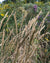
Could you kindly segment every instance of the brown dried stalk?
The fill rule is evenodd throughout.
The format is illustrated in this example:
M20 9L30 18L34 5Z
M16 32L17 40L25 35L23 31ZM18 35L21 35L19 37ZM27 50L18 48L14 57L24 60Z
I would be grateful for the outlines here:
M49 14L49 13L48 11L45 17L44 17L39 27L39 30L44 24L45 20Z
M48 32L45 33L41 35L40 34L39 41L41 39L46 35L50 35L50 33Z
M2 43L1 50L3 50L4 41L5 33L5 28L3 31Z
M2 43L0 44L2 44L1 47L1 59L3 56L3 48L4 44L5 32L5 28L3 31ZM1 63L4 63L2 61L4 60L2 58Z
M5 39L5 42L9 40L10 37L13 32L13 28L10 32L9 36Z
M20 28L20 33L21 31L22 26L23 24L23 20L24 22L26 15L27 17L27 12L26 10L22 20Z
M14 17L16 29L16 35L18 33L17 22L16 16L16 12L15 11Z
M3 27L4 28L8 22L12 15L14 11L12 11L12 12L8 18L6 22Z
M1 21L0 26L0 30L1 28L1 27L8 13L7 11L4 17Z

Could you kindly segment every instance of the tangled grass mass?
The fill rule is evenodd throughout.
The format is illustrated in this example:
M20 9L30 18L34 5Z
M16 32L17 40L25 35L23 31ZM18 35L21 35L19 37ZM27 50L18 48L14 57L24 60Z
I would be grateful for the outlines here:
M0 63L50 63L50 13L49 8L47 11L47 9L49 6L48 7L44 9L44 6L42 10L40 7L41 6L37 7L39 6L37 5L42 5L37 3L37 2L34 3L36 3L35 5L29 4L24 4L24 6L22 7L18 7L16 10L15 7L12 6L11 8L9 6L9 3L8 5L6 4L7 5L7 9L4 11L1 11L3 9L0 10L1 12L0 15ZM9 10L10 11L7 11L8 7L9 9L10 8ZM12 4L14 4L13 2ZM12 10L10 9L12 8ZM48 3L47 4L48 6ZM6 6L5 7L6 9Z

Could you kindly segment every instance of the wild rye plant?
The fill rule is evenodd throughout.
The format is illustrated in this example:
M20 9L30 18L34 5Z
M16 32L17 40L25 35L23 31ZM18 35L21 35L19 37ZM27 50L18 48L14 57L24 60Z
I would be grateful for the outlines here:
M29 21L27 25L26 24L24 29L22 26L23 26L23 22L25 18L27 15L27 13L25 13L24 17L23 17L19 31L19 34L18 32L17 21L16 16L16 12L15 11L14 15L15 29L16 27L15 32L14 34L14 28L12 28L12 31L9 27L9 32L7 35L5 30L6 29L4 29L12 15L14 11L13 10L10 16L9 16L6 22L3 26L3 29L0 33L0 38L1 36L0 42L1 40L0 47L1 48L0 55L0 63L10 63L8 62L13 63L36 63L37 62L46 63L48 58L50 54L48 53L49 54L45 53L48 51L44 49L44 45L43 43L45 43L47 45L48 44L47 41L44 40L44 36L49 35L50 35L50 33L48 32L45 33L41 35L40 32L41 34L42 29L44 29L45 25L44 26L44 22L49 13L49 11L43 19L41 23L38 28L37 30L36 28L37 24L37 20L39 16L42 12L41 10L38 15L31 20ZM8 13L8 11L5 15L5 17L1 20L0 27L0 31L1 29L1 28L5 18L6 18L6 16ZM45 47L46 49L47 47L48 46ZM46 54L48 55L45 55Z

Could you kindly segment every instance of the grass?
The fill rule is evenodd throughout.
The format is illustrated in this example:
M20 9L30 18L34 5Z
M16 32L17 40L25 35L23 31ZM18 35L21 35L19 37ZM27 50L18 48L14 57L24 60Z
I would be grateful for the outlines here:
M24 16L22 20L21 25L19 29L19 34L18 31L17 22L16 15L16 11L14 14L15 30L15 34L14 31L14 30L13 26L11 30L9 27L9 31L10 32L6 33L5 27L7 24L13 13L13 10L12 12L8 18L6 22L3 26L3 29L0 33L1 40L0 38L1 41L0 46L1 47L0 50L0 61L1 59L0 63L10 63L8 62L13 63L17 63L15 62L20 63L40 63L38 62L44 63L49 62L49 58L48 60L50 53L49 55L50 51L48 53L49 46L48 42L49 44L49 39L48 41L44 39L46 38L44 37L49 37L50 35L50 33L48 32L45 33L41 35L40 32L41 34L41 32L44 28L45 27L44 22L47 17L49 13L49 11L43 19L41 23L38 28L37 30L36 28L37 24L37 20L39 16L42 12L41 10L38 15L31 20L30 19L27 25L24 25L25 27L24 28L22 27L23 25L23 22L25 18L27 15L28 14L24 15ZM0 26L0 31L2 26L4 19L5 19L7 14L9 13L7 12L5 16L1 21Z

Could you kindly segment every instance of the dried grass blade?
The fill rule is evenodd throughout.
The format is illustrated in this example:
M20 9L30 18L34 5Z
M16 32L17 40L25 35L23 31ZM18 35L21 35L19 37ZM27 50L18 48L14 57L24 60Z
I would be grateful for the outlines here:
M12 15L14 11L12 11L12 12L8 18L6 22L3 27L4 28L8 22Z
M3 23L3 22L6 17L8 13L9 12L7 12L4 17L1 21L0 26L0 30L1 28L1 27Z
M16 29L16 35L18 33L17 22L16 16L16 12L15 11L14 17Z

